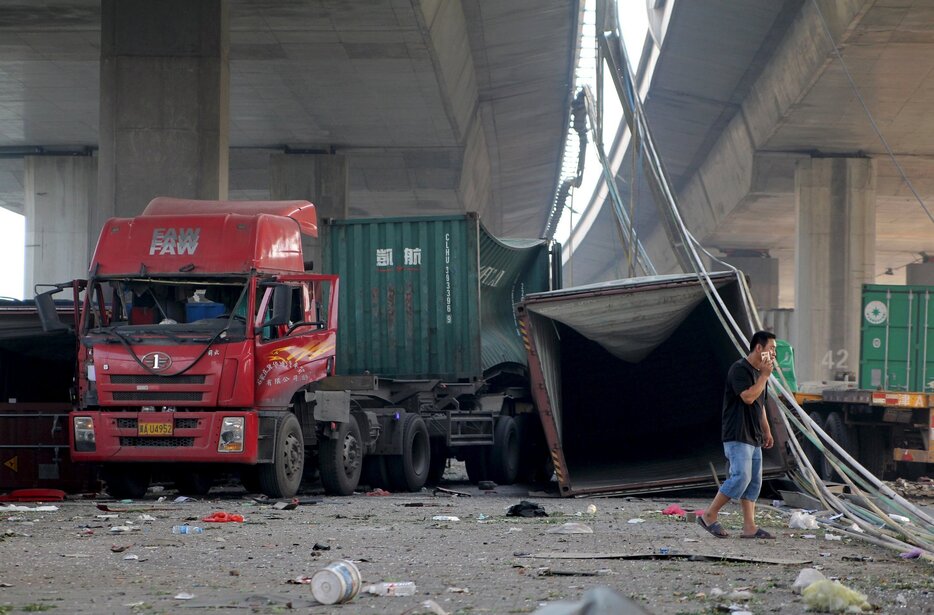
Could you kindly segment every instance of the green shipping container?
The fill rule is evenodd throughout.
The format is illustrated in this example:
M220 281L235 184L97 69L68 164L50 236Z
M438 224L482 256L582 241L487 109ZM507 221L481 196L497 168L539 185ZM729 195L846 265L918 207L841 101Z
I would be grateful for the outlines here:
M513 310L525 294L549 289L549 249L545 241L500 241L487 232L475 214L446 216L333 220L321 225L323 271L340 275L340 307L336 373L346 375L369 373L393 379L440 379L448 382L478 380L502 364L526 364L526 355Z
M912 286L864 285L863 289L859 384L862 389L920 392L934 393L934 287Z
M795 369L795 365L794 350L790 343L779 338L776 342L776 361L780 371L792 392L797 391L797 385ZM776 374L776 377L781 378L780 374Z

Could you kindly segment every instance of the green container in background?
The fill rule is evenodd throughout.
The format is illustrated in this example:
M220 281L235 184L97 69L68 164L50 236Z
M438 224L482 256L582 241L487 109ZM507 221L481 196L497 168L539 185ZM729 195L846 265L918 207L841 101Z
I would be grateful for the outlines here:
M934 392L934 287L914 286L864 285L862 300L859 386L863 389L920 392Z
M794 349L786 340L776 339L776 362L785 380L790 387L792 392L797 391L797 383L795 371ZM775 375L781 380L781 376L775 373Z
M479 380L499 364L526 363L524 346L514 316L514 306L526 293L549 289L549 251L546 241L499 241L486 231L475 214L443 216L330 220L320 226L324 272L340 275L340 306L336 372L343 375L370 373L389 379L439 379L449 382Z

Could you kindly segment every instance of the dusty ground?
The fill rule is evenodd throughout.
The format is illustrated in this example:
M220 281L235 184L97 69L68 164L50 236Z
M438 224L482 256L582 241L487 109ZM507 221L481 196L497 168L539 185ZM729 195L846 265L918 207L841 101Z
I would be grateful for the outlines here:
M285 512L255 503L233 487L202 501L174 503L171 489L132 504L109 503L115 507L156 509L122 513L116 518L103 518L94 501L67 501L54 512L0 512L0 614L48 610L60 613L166 613L218 611L225 613L404 613L431 598L449 613L529 613L554 600L577 600L587 589L602 585L635 599L652 613L714 613L742 607L753 613L802 613L805 605L790 587L802 566L679 560L580 560L534 559L521 555L545 552L653 553L666 546L673 553L696 552L811 561L825 573L868 595L871 603L884 613L934 613L934 567L858 541L826 542L820 529L812 540L799 530L789 530L778 514L763 513L761 525L778 534L777 541L716 540L692 524L661 515L659 511L673 502L691 510L704 506L705 500L608 498L569 500L528 496L526 488L508 487L487 494L456 480L444 486L472 493L472 497L435 496L431 493L326 498ZM419 592L410 598L362 595L345 605L316 605L308 585L288 584L289 579L311 574L325 563L342 557L357 561L365 583L414 580ZM505 517L505 508L527 498L543 505L550 517L523 519ZM214 524L195 521L217 509L244 515L245 524ZM565 535L548 532L566 522L582 522L593 528L594 534ZM709 598L714 587L729 591L747 588L752 599ZM171 527L186 522L206 528L202 535L172 535ZM738 507L728 507L724 525L738 536ZM553 573L600 573L595 576L542 575L546 566ZM131 533L113 533L109 528L131 523ZM434 521L435 515L455 515L461 521ZM112 546L133 545L123 552L112 552ZM591 503L598 508L593 516L585 512ZM187 601L175 597L183 592L194 596ZM153 521L139 520L141 513L156 517Z

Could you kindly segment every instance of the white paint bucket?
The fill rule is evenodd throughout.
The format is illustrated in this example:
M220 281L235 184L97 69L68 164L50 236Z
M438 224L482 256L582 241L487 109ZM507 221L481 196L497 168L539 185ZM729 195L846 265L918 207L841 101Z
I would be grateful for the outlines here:
M348 602L354 598L358 593L362 584L362 578L358 569L350 560L339 560L330 563L323 568L316 571L311 580L311 588L314 599L323 604L332 604Z

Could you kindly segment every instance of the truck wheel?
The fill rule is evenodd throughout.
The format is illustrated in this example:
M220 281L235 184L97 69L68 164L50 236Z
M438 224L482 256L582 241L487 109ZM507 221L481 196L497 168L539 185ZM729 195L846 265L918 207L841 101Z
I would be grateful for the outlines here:
M849 432L839 412L831 412L827 417L826 423L824 427L825 432L839 444L843 449L852 454L853 449L853 445L850 441ZM833 469L826 455L823 458L821 475L824 480L841 481L841 476Z
M501 485L509 485L514 483L518 474L520 454L518 428L513 417L505 415L497 418L494 430L494 444L492 450L491 468L493 481Z
M351 416L348 421L339 425L336 438L325 438L320 444L320 477L326 493L330 495L351 495L359 482L361 474L363 461L363 446L359 425L355 417Z
M361 482L372 489L390 489L392 485L386 468L385 456L381 455L366 455L363 460L361 478Z
M442 479L447 466L448 454L448 450L443 440L439 439L435 439L431 441L430 452L430 462L427 483L435 485L440 483Z
M492 451L492 447L482 446L476 446L468 450L465 455L465 465L468 477L471 483L477 484L482 481L491 480Z
M214 474L208 470L198 470L190 469L178 471L175 477L174 484L179 494L193 496L203 496L208 494L214 482Z
M273 463L258 465L258 472L261 492L269 497L274 498L292 497L297 493L302 477L304 461L304 447L301 427L295 415L290 413L284 419L277 432L273 459Z
M116 466L104 467L103 478L107 488L107 492L115 499L139 499L144 497L151 481L151 471L149 467L144 465L129 464Z
M431 455L428 431L423 419L416 414L406 414L403 425L402 454L389 456L386 461L388 474L395 489L414 492L422 488L427 481Z

